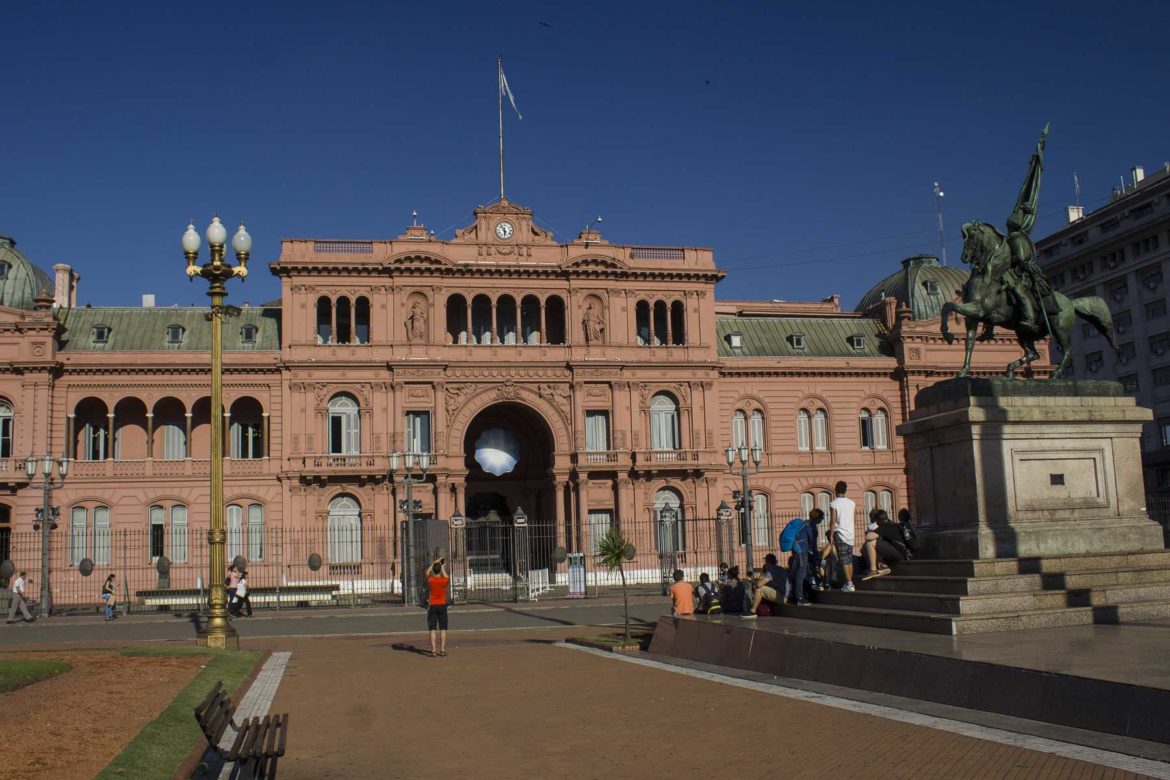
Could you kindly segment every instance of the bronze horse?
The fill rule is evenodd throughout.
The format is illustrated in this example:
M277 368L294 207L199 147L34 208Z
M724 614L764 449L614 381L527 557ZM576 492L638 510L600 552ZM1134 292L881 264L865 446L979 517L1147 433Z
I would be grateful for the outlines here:
M1006 273L1018 279L1011 265L1011 254L1004 235L991 225L976 221L962 225L964 244L962 261L971 265L970 275L962 290L963 303L948 301L942 307L941 333L947 343L953 343L954 336L947 327L951 313L961 315L966 319L966 352L963 366L957 376L968 376L979 323L985 327L978 340L990 340L997 325L1014 331L1025 355L1008 365L1006 375L1011 379L1016 370L1040 358L1035 343L1051 335L1062 351L1062 359L1052 378L1060 378L1070 359L1069 346L1072 329L1078 315L1092 324L1116 351L1111 314L1105 301L1096 295L1071 299L1054 289L1045 309L1042 301L1037 307L1036 326L1021 322L1020 312L1002 280Z

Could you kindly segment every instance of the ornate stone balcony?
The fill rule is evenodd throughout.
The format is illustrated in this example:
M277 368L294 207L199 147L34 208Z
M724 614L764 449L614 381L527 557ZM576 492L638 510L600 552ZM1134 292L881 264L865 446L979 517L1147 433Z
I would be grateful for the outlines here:
M605 471L626 470L631 466L631 457L629 452L624 450L592 450L590 451L578 451L575 455L576 464L578 469L584 471Z
M70 463L69 478L86 479L153 478L192 477L207 478L210 474L210 459L178 459L174 460L152 459L118 460L109 459L97 461L76 460ZM235 459L225 458L223 462L225 478L266 474L269 470L269 459Z
M635 463L641 468L689 468L701 464L701 451L696 449L672 449L670 450L639 450L634 453Z
M298 475L303 479L322 479L330 477L385 478L389 475L389 459L387 454L339 454L321 453L288 457L288 472Z
M11 458L0 458L0 484L13 485L26 485L29 481L26 473L23 459Z

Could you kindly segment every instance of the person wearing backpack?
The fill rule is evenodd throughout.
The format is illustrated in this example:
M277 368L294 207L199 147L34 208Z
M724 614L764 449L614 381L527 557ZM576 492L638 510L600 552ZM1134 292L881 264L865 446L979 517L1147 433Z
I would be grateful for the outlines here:
M805 588L809 575L809 552L816 549L816 528L803 518L794 518L785 527L780 536L780 553L788 553L788 564L789 580L792 592L791 602L802 606L810 603L805 595ZM814 508L813 512L820 512Z
M711 581L708 573L704 572L700 574L699 582L695 589L696 613L701 614L718 614L722 613L722 608L719 590Z
M898 514L898 522L903 538L903 542L909 553L910 558L920 550L920 539L917 531L911 522L911 516L908 508L902 508Z

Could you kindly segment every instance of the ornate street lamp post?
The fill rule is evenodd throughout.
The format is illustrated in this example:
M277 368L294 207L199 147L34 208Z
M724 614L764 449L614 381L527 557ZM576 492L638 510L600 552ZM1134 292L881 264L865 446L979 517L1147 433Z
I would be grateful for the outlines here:
M39 617L48 617L51 612L50 571L50 530L57 528L57 513L52 505L52 491L64 486L69 460L63 456L56 461L59 480L54 482L53 473L54 458L47 453L39 459L43 478L42 487L42 506L36 510L37 514L34 530L39 527L42 535L41 542L41 572ZM31 455L25 461L25 469L30 482L36 476L38 459Z
M239 264L234 266L224 261L227 233L218 216L214 216L206 232L211 261L201 266L197 264L200 246L200 238L191 221L182 237L182 246L187 262L186 273L192 282L197 275L208 281L211 301L210 509L208 539L209 549L209 613L207 622L198 635L198 645L223 649L233 642L238 648L238 635L228 620L224 579L226 569L225 550L226 535L223 512L223 421L222 398L222 322L227 281L234 277L246 278L246 264L252 248L252 239L242 223L231 241Z
M746 567L750 570L754 564L753 537L753 502L748 480L751 473L759 471L762 457L762 450L758 444L751 448L749 462L749 450L745 445L738 446L739 469L738 473L734 467L738 449L730 445L726 448L726 460L728 467L728 473L734 475L738 474L742 479L742 500L744 525L743 532L747 558Z
M424 482L430 465L430 452L419 453L409 452L403 453L393 452L389 454L391 478L397 479L400 456L405 466L402 482L406 485L406 497L399 501L398 509L404 513L406 522L405 549L403 579L404 605L417 604L417 583L418 569L416 557L414 514L422 509L422 501L413 499L413 484ZM413 472L417 463L419 476L415 477Z

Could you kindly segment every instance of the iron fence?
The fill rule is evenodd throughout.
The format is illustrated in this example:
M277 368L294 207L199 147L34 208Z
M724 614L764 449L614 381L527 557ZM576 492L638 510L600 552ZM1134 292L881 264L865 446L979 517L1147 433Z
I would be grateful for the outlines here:
M403 603L402 573L406 565L403 546L404 524L337 529L250 528L228 536L227 561L245 556L252 601L258 607ZM518 536L512 517L468 521L465 529L446 528L446 540L429 532L415 554L420 569L438 553L449 557L455 601L531 600L547 593L567 594L570 574L562 553L583 553L585 572L575 572L590 596L620 588L621 572L602 567L596 546L610 526L568 523L562 530L551 523L530 518ZM155 610L164 607L205 605L208 573L207 527L190 526L180 534L172 527L162 539L150 529L115 529L78 541L64 523L50 533L50 583L55 610L99 610L101 588L108 574L115 574L120 609ZM625 519L617 525L633 547L633 556L622 565L627 585L657 587L668 584L672 570L681 568L690 582L704 572L716 577L720 563L745 567L744 529L738 519L686 518L669 525L652 518ZM7 555L17 569L29 572L28 597L40 599L41 533L19 532L7 534ZM757 567L768 553L778 553L778 535L792 514L755 518L753 544ZM86 558L95 564L87 577L80 564Z

